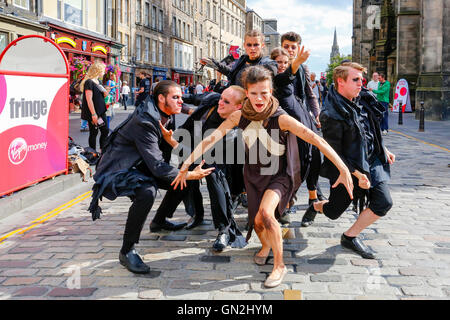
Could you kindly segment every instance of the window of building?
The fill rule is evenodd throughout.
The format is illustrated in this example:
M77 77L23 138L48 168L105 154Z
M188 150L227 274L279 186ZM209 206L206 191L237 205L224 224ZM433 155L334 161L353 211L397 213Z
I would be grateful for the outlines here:
M129 52L129 35L127 34L125 34L124 44L123 53L124 56L126 57L124 58L128 60Z
M14 6L22 8L28 10L30 9L30 4L29 0L14 0L13 3Z
M140 35L137 35L136 38L136 60L140 61L141 59L141 39L142 39Z
M159 42L159 48L158 52L159 56L159 61L158 59L159 64L163 64L163 42Z
M147 63L149 61L150 41L147 37L145 40L144 58L144 59Z
M137 0L136 3L136 23L139 24L141 23L141 12L142 2L141 0Z
M203 0L200 0L200 13L203 13Z
M201 23L200 28L200 39L203 40L203 26Z
M188 41L192 41L191 36L190 26L188 23L187 28L187 39Z
M117 7L118 17L119 23L122 23L122 0L118 0L117 3Z
M156 56L157 44L156 40L152 40L152 63L156 63Z
M211 19L210 7L210 3L209 0L206 4L206 15L207 19Z
M146 26L150 26L150 5L147 1L145 4L144 15L144 23Z
M213 21L216 22L217 22L217 7L215 4L213 7Z
M8 37L9 39L8 33L0 32L0 52L1 52L5 49L8 44Z
M108 25L112 25L113 21L113 1L111 0L107 0L107 17Z
M178 25L177 36L181 38L182 33L181 24L181 20L178 20Z
M184 21L183 24L182 35L183 39L186 39L186 24Z
M154 6L152 6L152 28L155 29L157 28L157 8Z
M129 23L128 10L129 4L129 0L124 0L124 16L125 24L128 25Z
M158 30L162 32L163 30L163 10L159 10L158 23Z
M80 26L83 26L83 0L58 0L57 5L58 19L62 20L68 23ZM14 4L17 2L15 0ZM109 10L108 13L109 15ZM109 19L108 22L109 24Z
M194 36L197 37L198 35L197 30L198 26L197 21L194 21Z
M177 34L177 20L174 16L173 18L172 25L172 33L175 37Z

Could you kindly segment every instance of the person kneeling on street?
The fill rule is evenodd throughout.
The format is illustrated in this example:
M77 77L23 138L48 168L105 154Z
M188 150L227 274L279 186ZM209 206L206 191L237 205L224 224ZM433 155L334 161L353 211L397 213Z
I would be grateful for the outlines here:
M120 263L133 273L147 273L151 270L142 260L134 248L135 244L139 242L141 231L154 202L158 188L171 189L170 184L178 174L179 170L169 164L171 148L164 140L160 125L169 130L175 128L174 115L181 112L182 104L182 93L179 85L172 81L161 81L155 88L153 97L149 96L137 107L133 113L112 132L107 141L95 173L92 199L89 209L94 221L99 219L102 211L98 202L104 197L112 201L118 197L125 196L129 197L133 203L129 209L123 239L123 243L119 256ZM202 164L187 173L188 180L199 180L210 174L214 169L202 169ZM177 225L167 221L163 216L162 220L154 219L153 222L172 230L182 229L186 224Z

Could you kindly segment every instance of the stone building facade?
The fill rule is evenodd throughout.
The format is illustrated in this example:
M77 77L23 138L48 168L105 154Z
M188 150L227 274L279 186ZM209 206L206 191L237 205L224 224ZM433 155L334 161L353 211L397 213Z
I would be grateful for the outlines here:
M267 54L270 55L271 51L275 48L281 46L281 36L277 30L277 20L275 19L264 19L263 22L263 32L265 39L265 45Z
M411 94L411 102L417 114L420 108L420 102L424 101L426 118L436 120L450 120L450 114L450 0L353 0L353 61L358 62L369 68L369 76L375 71L385 73L394 88L397 81L402 78L408 81Z

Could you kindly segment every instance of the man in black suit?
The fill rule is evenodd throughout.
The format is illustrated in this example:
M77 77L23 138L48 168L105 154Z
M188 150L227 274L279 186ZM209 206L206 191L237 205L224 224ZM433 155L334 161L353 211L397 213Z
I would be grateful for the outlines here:
M110 200L114 200L120 196L128 196L133 202L129 210L124 234L123 243L119 256L120 263L130 271L136 273L147 273L151 270L142 260L133 247L139 240L141 231L154 202L158 188L171 189L170 184L178 174L179 170L169 164L172 147L164 141L161 127L170 130L175 127L174 115L180 113L182 108L182 95L180 86L173 81L161 81L155 88L153 96L148 96L124 122L117 127L109 137L98 164L94 179L92 202L89 208L94 221L100 217L101 211L98 202L103 196ZM175 224L166 220L164 215L153 218L153 225L154 229L180 230L185 224ZM189 180L198 180L208 175L214 169L202 169L201 165L188 173Z

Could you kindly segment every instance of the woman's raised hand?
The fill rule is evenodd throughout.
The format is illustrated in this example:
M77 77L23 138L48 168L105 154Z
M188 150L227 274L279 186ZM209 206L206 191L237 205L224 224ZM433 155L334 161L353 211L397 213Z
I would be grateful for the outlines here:
M306 62L308 59L310 55L310 50L308 49L306 50L304 46L301 46L301 47L297 56L295 60L295 62L299 64L300 65Z

